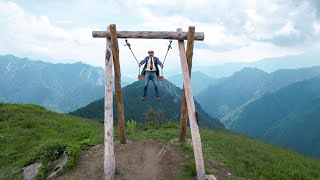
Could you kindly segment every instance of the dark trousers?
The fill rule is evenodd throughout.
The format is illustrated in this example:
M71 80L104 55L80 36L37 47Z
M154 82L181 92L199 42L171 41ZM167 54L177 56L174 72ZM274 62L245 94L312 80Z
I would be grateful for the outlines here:
M149 82L150 79L153 83L155 88L155 96L159 96L158 90L157 79L156 72L154 71L148 71L145 73L145 77L144 92L144 96L148 95L147 94L147 90Z

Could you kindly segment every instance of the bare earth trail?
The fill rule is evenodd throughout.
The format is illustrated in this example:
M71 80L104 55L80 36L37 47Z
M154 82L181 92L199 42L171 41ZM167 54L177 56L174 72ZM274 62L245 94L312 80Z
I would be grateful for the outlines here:
M149 140L134 142L128 142L127 144L123 145L116 143L115 146L116 173L115 180L132 180L136 179L143 180L174 179L181 169L185 157L182 153L165 146L155 141ZM103 172L104 150L103 145L97 145L88 150L81 153L80 160L75 168L59 177L56 179L63 180L86 180L90 179L97 180L103 180Z

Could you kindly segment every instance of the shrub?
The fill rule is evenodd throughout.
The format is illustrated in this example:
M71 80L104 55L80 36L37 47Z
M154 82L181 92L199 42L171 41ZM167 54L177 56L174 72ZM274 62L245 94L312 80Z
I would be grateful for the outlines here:
M78 145L70 145L72 144L67 145L54 141L50 141L45 143L38 146L34 152L30 156L25 164L29 165L35 162L41 162L42 164L41 169L40 167L39 172L35 178L36 179L45 179L45 178L47 174L51 169L53 164L53 161L57 160L64 152L66 152L68 156L68 162L64 165L64 169L71 169L76 165L78 160L80 156L80 146ZM83 140L83 141L79 143L85 144L91 142L88 140Z
M34 153L31 154L26 164L27 165L31 164L37 161L41 162L42 164L41 169L40 167L39 172L35 178L36 179L44 179L47 173L51 170L52 164L53 161L57 159L62 155L65 150L66 146L59 142L53 141L49 141L39 145L34 152Z
M174 122L169 121L167 122L163 125L163 128L170 129L171 128L176 129L180 128L180 125Z
M85 150L86 150L93 146L94 145L96 144L89 138L85 138L87 139L84 139L81 141L77 143L80 148L80 149Z
M154 111L151 107L149 107L145 115L146 121L147 119L147 124L152 127L157 129L158 128L162 127L166 122L165 118L164 120L164 115L163 111L159 110L158 111Z
M29 165L37 161L40 161L44 163L53 161L60 157L60 155L64 152L65 148L65 144L64 146L62 143L54 141L50 141L39 145L34 152L35 153L32 153L25 164L25 165Z
M128 120L126 123L126 130L128 134L132 134L136 132L137 124L137 122L133 120Z
M68 145L66 148L66 152L68 156L68 161L64 166L63 168L67 170L67 169L71 169L76 165L78 160L80 156L80 147L77 145Z

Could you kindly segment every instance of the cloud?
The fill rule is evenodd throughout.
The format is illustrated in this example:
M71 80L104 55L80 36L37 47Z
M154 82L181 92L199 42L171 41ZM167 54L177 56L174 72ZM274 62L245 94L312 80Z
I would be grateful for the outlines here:
M319 20L320 16L320 1L318 0L307 0L310 4L311 7L312 5L312 9L311 13L315 13L314 14ZM297 2L295 3L299 3L299 2L298 0L294 0Z
M313 26L314 26L315 31L315 35L319 36L320 34L320 22L314 22Z
M1 26L0 33L6 35L0 37L1 42L0 46L0 50L7 49L11 49L11 53L22 56L26 56L34 58L38 58L61 59L59 60L68 59L76 59L80 60L85 59L92 59L93 57L89 55L91 53L83 53L92 46L97 48L98 47L94 40L90 36L92 28L80 28L67 30L53 25L47 16L35 16L29 13L13 2L0 2L1 17L6 17L0 19Z
M90 34L94 30L105 30L109 24L113 23L117 24L117 30L128 30L137 31L141 30L174 31L180 26L186 32L189 25L195 26L197 32L205 32L205 40L201 42L196 41L194 52L195 63L208 64L218 64L237 61L254 61L262 58L301 53L319 47L320 22L319 17L319 0L291 0L287 1L279 0L262 1L250 0L237 1L239 0L218 1L202 0L192 1L178 0L174 1L168 0L159 1L153 0L133 0L123 1L101 0L41 1L36 0L20 1L12 1L0 0L0 42L0 53L10 53L21 56L58 62L70 62L70 58L76 61L80 60L92 65L103 66L105 46L105 39L93 39ZM154 49L156 55L163 60L169 40L143 40L129 39L134 51L139 60L145 57L148 49ZM124 40L119 38L119 43L122 73L136 75L138 70L136 63L130 51L124 46ZM167 71L178 72L180 67L179 53L176 40L168 55L165 66Z
M207 44L207 46L218 51L228 51L246 46L252 42L269 42L279 46L295 46L302 43L308 43L315 40L315 30L313 26L315 20L315 16L313 12L317 9L314 5L319 1L308 0L296 2L295 0L289 1L281 1L277 0L269 1L261 1L257 2L253 0L235 1L237 0L221 1L210 1L206 0L192 1L184 1L180 0L169 3L167 1L157 4L152 1L149 3L144 4L145 1L139 0L135 6L137 10L141 15L146 25L150 28L154 27L158 29L162 29L166 27L174 27L192 23L198 27L205 27L206 37L211 37L210 42L220 41L219 46L216 46L211 43ZM292 32L288 34L282 33L289 24L292 28ZM133 2L129 0L128 6L134 6Z
M281 46L291 46L293 47L299 44L308 44L311 42L315 42L319 39L315 34L315 30L313 25L316 20L314 14L309 12L314 12L314 7L307 1L301 1L298 3L294 1L284 4L279 4L271 11L267 12L261 11L261 16L265 19L256 24L259 28L252 32L251 31L249 36L252 40L270 42L276 45Z

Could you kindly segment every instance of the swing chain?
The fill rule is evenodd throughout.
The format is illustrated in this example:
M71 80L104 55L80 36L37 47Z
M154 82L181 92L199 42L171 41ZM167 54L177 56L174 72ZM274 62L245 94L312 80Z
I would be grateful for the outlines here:
M162 64L163 64L163 67L168 53L170 49L172 49L171 43L172 45L172 39L168 42L170 42L168 46L168 47L164 60ZM161 73L163 76L163 68L161 68Z
M170 49L172 49L171 43L172 45L172 39L168 42L170 42L168 46L168 47L164 60L162 64L164 65L167 55Z
M126 39L125 38L125 43L127 43L123 46L128 46L128 47L132 53L135 59L138 64L139 66L140 64L137 59L131 48L131 44L127 42L129 41Z

